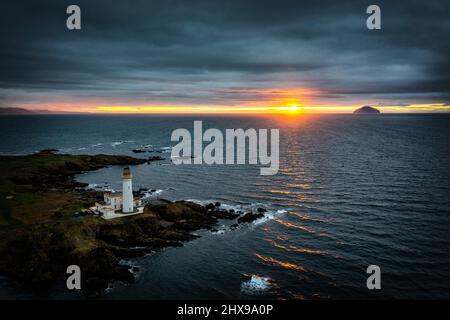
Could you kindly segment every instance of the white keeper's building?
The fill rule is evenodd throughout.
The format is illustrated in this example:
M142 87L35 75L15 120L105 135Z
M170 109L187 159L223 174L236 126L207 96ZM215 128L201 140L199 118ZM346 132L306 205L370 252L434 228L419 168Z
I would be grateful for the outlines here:
M122 178L122 192L104 192L104 202L95 202L95 210L102 214L105 219L108 219L125 215L130 214L142 213L143 209L141 199L133 196L132 181L132 175L130 170L127 166L123 171Z

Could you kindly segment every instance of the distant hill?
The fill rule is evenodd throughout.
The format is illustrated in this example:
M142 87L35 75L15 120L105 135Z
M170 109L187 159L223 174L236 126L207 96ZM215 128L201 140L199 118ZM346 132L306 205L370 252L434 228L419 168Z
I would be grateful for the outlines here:
M0 115L7 115L12 114L10 115L19 114L32 114L33 112L29 110L22 108L18 108L11 107L7 108L0 108Z
M377 109L373 107L369 106L362 106L364 107L359 108L352 113L355 114L380 114L381 112Z
M6 107L4 108L0 108L0 115L26 115L30 114L32 115L37 114L35 115L44 114L80 114L82 113L76 112L55 111L43 110L41 109L37 110L31 110L23 108L11 107Z

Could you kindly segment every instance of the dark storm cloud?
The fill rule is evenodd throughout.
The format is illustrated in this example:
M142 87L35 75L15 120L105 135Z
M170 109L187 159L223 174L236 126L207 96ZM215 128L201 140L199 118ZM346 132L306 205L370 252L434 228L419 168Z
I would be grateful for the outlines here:
M446 102L450 100L449 62L450 46L447 39L450 31L448 16L450 5L449 1L376 1L382 8L382 31L368 31L365 27L367 1L205 1L42 1L11 1L2 5L0 25L1 44L0 53L0 101L25 100L48 94L71 97L108 97L126 100L224 104L263 98L263 95L227 92L229 88L319 87L323 98L340 99L374 97L379 99ZM66 17L65 10L70 3L80 5L82 12L82 31L70 31L65 28Z

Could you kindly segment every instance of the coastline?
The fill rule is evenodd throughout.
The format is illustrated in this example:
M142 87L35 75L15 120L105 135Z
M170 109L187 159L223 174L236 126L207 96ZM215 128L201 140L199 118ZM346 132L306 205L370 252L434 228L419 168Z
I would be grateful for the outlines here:
M30 290L47 289L58 281L65 281L67 266L75 264L81 267L83 293L90 295L100 295L114 281L133 282L133 266L120 264L120 260L142 256L152 251L171 246L182 246L183 242L198 238L191 232L201 229L213 230L219 219L237 219L236 224L251 222L261 217L263 209L257 213L249 212L245 213L222 209L219 203L204 206L188 201L179 201L173 202L162 199L151 201L146 205L142 214L107 221L95 215L76 214L87 208L102 196L101 192L84 190L85 185L74 180L74 176L82 172L95 170L111 165L138 165L150 160L123 156L98 155L94 156L57 154L52 150L46 150L27 156L12 156L0 157L3 172L1 181L2 223L0 230L0 274L5 275L20 286Z

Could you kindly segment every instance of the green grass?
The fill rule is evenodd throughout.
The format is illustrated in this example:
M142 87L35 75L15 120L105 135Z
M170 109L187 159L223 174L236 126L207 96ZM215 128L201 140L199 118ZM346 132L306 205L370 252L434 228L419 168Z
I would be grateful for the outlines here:
M79 172L83 170L94 170L106 165L129 164L137 164L146 161L123 156L99 155L95 156L83 155L65 155L48 152L41 153L25 156L0 156L0 226L20 223L33 224L72 215L93 204L94 199L92 195L87 194L81 195L70 192L72 185L65 179L74 172ZM13 195L12 199L5 198Z
M55 201L55 211L60 211L63 216L69 216L79 211L83 208L83 204L78 201L72 201L70 195L56 194L49 199L44 191L35 186L19 184L12 181L17 177L26 177L38 175L43 172L45 172L61 169L69 162L82 166L86 158L82 156L60 155L48 155L42 156L32 155L30 156L10 156L0 157L0 226L5 226L22 223L35 222L30 216L36 214L34 207L38 205L37 210L42 202ZM44 208L51 208L51 204L48 203ZM10 196L14 197L11 200L6 198Z

